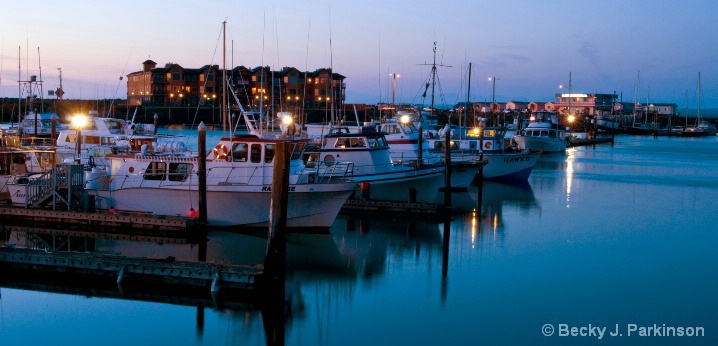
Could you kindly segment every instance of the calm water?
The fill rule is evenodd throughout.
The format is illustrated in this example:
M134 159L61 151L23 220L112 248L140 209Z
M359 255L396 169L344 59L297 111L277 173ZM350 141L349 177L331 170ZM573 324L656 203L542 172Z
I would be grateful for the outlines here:
M452 196L460 209L467 211L452 218L448 238L443 221L340 216L328 235L291 235L288 244L288 295L292 309L285 325L286 345L552 345L559 344L630 345L718 345L718 259L715 248L718 243L718 138L685 139L620 136L613 148L609 145L571 149L568 155L544 155L524 187L486 183L479 212L474 212L479 200L477 188ZM48 292L49 288L17 289L4 282L0 286L0 340L5 345L266 345L262 313L256 308L203 307L179 302L167 303ZM212 231L208 245L208 260L241 263L261 262L266 244L264 238ZM124 240L97 239L95 250L133 256L196 258L196 245L140 243ZM638 336L639 329L628 336L628 327L704 328L704 337ZM603 336L559 336L572 328L590 327L606 328ZM9 239L20 240L25 234L11 234ZM622 336L609 336L617 329Z

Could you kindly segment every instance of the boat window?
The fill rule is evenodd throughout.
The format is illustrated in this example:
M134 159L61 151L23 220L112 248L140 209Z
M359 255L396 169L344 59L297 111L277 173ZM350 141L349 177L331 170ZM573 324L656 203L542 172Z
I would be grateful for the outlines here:
M548 134L546 130L542 130L540 133L541 138L542 137L546 137Z
M251 145L250 158L252 163L260 163L261 161L261 144L253 144Z
M106 145L116 145L116 142L114 137L102 137L101 140L101 144Z
M496 130L485 130L484 133L484 137L492 137L496 136Z
M150 162L144 173L144 179L149 180L164 180L165 178L166 166L166 162Z
M452 150L456 150L460 149L459 144L459 142L457 141L451 141L450 144L450 146Z
M99 136L84 136L84 143L87 144L100 144L101 142L101 140Z
M352 145L350 145L350 138L338 137L335 143L335 148L348 148Z
M550 131L549 133L549 137L552 138L556 138L556 131Z
M378 146L376 139L372 138L368 138L367 140L368 140L369 147L374 148Z
M294 143L292 149L291 160L297 160L301 158L306 146L306 143L302 142L298 143Z
M189 163L169 163L169 174L168 181L179 181L181 182L186 180L192 171L193 165Z
M361 138L356 138L352 139L352 147L367 147L366 142L364 137L359 137Z
M265 163L271 163L274 157L275 149L275 145L273 144L265 144Z
M409 134L417 133L418 131L414 125L412 124L402 124L404 123L400 124L401 128L402 129L404 133Z
M386 147L387 145L385 137L382 136L377 138L377 142L380 148L381 147Z
M245 162L247 161L248 153L248 144L246 143L235 143L233 146L232 153L232 157L234 162Z

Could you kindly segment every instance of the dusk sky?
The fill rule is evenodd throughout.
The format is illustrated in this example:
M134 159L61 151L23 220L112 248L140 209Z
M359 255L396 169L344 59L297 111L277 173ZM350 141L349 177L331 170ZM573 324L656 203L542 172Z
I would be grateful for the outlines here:
M119 82L119 77L141 69L141 63L149 57L161 66L171 61L189 69L213 63L222 66L221 22L227 21L227 67L242 65L251 68L265 64L277 70L289 65L302 71L328 67L346 77L346 103L392 102L392 73L397 73L396 102L430 105L430 97L422 98L423 87L430 77L434 41L437 46L436 62L450 67L439 66L435 103L452 105L467 100L468 64L472 64L470 102L491 101L493 84L487 77L496 76L495 95L496 101L555 101L554 93L567 92L571 73L573 93L622 93L624 102L674 103L696 109L699 71L702 83L701 108L718 108L718 1L710 0L577 1L573 0L433 1L375 0L353 1L118 1L33 1L31 5L20 1L2 0L0 16L1 72L0 97L18 97L18 62L22 79L42 73L44 94L59 87L59 67L66 99L126 98L126 78Z

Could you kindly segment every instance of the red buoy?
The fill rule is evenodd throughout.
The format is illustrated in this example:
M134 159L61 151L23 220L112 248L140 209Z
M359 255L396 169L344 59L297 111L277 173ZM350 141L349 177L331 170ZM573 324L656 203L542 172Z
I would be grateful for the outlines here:
M197 218L199 217L199 213L194 208L190 208L190 209L187 214L188 217L193 218Z

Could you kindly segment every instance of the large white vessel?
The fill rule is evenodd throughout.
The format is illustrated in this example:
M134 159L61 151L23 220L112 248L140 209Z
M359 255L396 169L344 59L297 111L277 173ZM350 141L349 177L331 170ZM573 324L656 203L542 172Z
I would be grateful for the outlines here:
M450 136L452 160L487 160L482 172L484 180L499 181L527 181L541 154L527 150L514 151L506 149L506 128L502 127L469 128L463 127L449 129L445 127L437 135L433 135L428 141L432 150L442 156L445 151L446 135Z
M548 153L555 152L565 152L567 145L565 127L561 126L558 121L558 116L556 112L543 111L533 113L527 126L514 136L514 140L520 150L528 149L528 150Z
M105 157L111 162L107 171L95 166L87 180L88 193L95 195L96 208L149 212L161 215L185 215L193 208L198 208L198 174L199 160L206 160L207 212L208 225L216 226L266 227L270 219L270 204L275 148L280 141L288 141L292 148L290 161L289 184L289 195L287 209L287 227L296 230L319 231L330 227L348 197L354 193L356 184L348 179L324 179L314 170L306 170L302 160L302 154L306 145L306 140L295 138L262 138L252 135L238 137L224 138L206 155L168 154L110 154Z
M372 128L363 128L361 132L352 131L340 128L334 128L332 133L325 135L322 139L320 148L309 152L306 156L307 166L316 168L319 175L331 179L350 177L356 182L369 184L371 199L393 201L401 201L414 200L418 202L433 202L439 190L443 186L445 167L441 164L426 164L419 162L399 162L391 159L389 152L389 147L383 133L379 132Z

